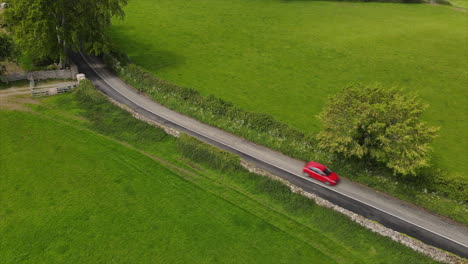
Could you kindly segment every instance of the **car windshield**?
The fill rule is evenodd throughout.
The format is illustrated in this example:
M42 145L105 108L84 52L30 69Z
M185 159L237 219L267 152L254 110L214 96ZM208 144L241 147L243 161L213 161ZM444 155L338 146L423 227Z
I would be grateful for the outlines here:
M327 167L324 171L324 173L328 176L333 172L328 168Z

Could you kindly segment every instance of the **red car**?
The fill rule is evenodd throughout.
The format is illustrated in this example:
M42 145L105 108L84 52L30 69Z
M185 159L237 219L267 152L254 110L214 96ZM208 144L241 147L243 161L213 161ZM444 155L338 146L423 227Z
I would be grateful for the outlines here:
M325 183L325 184L330 185L335 185L337 184L339 180L339 176L324 165L316 162L310 161L304 166L303 171L304 176L312 177L313 178Z

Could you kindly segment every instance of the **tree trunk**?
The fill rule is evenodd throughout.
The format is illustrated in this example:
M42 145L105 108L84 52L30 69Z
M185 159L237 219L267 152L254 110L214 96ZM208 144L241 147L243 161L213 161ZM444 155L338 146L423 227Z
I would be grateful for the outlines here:
M61 58L62 56L61 63L61 68L65 67L68 63L67 50L66 43L67 45L65 38L62 38L62 51ZM64 32L66 31L65 26L66 21L64 12L63 14L62 12L62 31ZM65 36L65 33L64 34Z
M59 26L56 26L56 30L57 40L59 47L61 46L61 39L60 35ZM62 63L63 57L62 59L62 55L60 52L59 57L59 67L62 68Z
M56 25L57 37L59 48L59 68L62 69L65 67L68 62L67 61L66 46L66 42L64 37L61 37L61 33L64 33L65 29L65 16L62 12L60 27ZM60 33L60 28L63 31L61 32Z

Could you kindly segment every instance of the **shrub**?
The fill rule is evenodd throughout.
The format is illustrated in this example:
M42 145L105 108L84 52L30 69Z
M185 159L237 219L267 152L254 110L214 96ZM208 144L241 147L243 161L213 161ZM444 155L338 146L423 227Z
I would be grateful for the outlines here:
M396 173L415 175L418 169L429 166L429 158L430 144L435 136L438 129L427 125L421 121L421 116L427 106L423 104L414 96L404 94L400 89L392 88L385 88L378 86L359 86L346 87L342 92L330 98L328 105L318 117L323 125L323 130L318 134L319 146L327 151L342 154L346 157L356 157L362 159L370 159L384 163Z

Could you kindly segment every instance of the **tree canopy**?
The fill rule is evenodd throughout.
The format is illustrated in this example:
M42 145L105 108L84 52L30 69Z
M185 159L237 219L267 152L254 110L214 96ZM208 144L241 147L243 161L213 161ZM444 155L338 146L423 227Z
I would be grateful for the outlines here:
M11 37L8 35L4 33L0 32L0 61L4 60L8 58L12 55L13 51L13 47Z
M107 32L113 16L121 17L125 16L122 8L126 5L127 0L77 0L73 1L67 0L9 0L5 14L9 29L13 34L18 48L32 57L38 59L50 58L55 60L65 57L67 50L74 50L83 49L87 52L97 54L107 51L110 44Z
M396 173L407 174L413 174L420 168L429 166L430 143L436 135L438 128L432 127L421 121L421 116L428 105L423 105L415 95L404 94L401 89L393 88L385 88L378 86L365 86L359 85L345 88L344 91L330 98L328 105L318 117L323 124L323 130L318 134L319 146L331 152L340 153L347 157L353 157L369 159L384 163Z
M11 58L13 54L13 42L10 36L2 32L0 32L0 63L5 60ZM5 71L5 66L2 64L0 64L0 74L3 74Z

